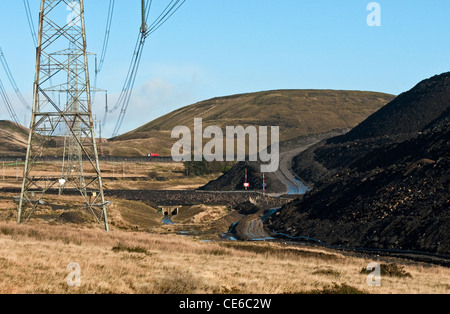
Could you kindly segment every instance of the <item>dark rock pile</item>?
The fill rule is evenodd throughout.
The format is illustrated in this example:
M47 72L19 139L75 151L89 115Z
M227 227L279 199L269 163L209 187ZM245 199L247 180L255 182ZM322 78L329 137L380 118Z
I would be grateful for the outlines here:
M349 247L406 250L450 254L450 181L450 72L422 82L410 91L403 94L346 135L329 140L320 144L299 156L296 161L296 169L299 175L315 185L315 189L301 200L297 200L286 206L266 224L268 229L295 237L303 236L320 240L328 244Z
M244 191L245 189L244 185L245 181L245 170L247 170L248 183L250 183L249 191L258 191L262 192L263 188L263 178L260 169L260 163L256 162L239 162L228 172L217 179L200 188L201 191ZM276 179L272 173L265 173L266 191L272 193L285 192L285 186Z

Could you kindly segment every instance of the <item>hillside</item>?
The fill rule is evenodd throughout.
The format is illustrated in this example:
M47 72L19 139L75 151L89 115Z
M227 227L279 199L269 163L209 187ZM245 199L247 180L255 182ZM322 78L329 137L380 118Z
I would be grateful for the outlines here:
M21 156L26 153L29 130L22 126L18 126L14 123L10 121L2 120L0 123L0 156Z
M268 229L295 237L308 237L320 240L328 244L349 247L404 250L412 250L450 255L450 247L449 185L450 177L450 103L445 100L450 98L450 87L447 83L450 73L446 73L421 83L410 91L403 94L346 135L328 140L300 155L298 159L303 159L300 168L297 162L298 174L309 175L309 179L316 184L316 188L302 199L285 206L267 225ZM321 177L306 167L315 162L314 169L323 168ZM376 129L377 125L390 126L391 135ZM383 137L367 137L372 135L379 136Z
M400 142L415 136L436 121L450 107L450 73L445 73L422 81L410 90L400 95L391 102L373 114L345 135L335 137L320 143L301 154L295 158L293 168L297 175L311 186L315 186L322 180L345 168L351 168L354 161L362 157L377 146Z
M373 92L321 90L275 90L216 98L200 102L174 111L130 132L112 139L104 146L105 154L116 155L128 154L135 155L143 155L149 152L157 152L164 155L170 155L170 150L175 140L171 139L171 130L177 126L187 126L192 129L195 118L202 118L204 127L215 125L221 127L242 125L269 126L280 126L281 142L306 135L328 132L332 130L351 128L355 126L394 98L394 96L386 94Z
M243 125L268 126L280 126L281 141L291 140L305 135L316 134L337 130L347 129L355 126L394 98L394 95L372 92L320 90L277 90L216 98L197 103L177 110L123 135L103 142L102 147L104 154L108 156L144 156L150 153L157 153L170 157L172 145L177 141L171 138L171 130L177 126L187 126L192 129L195 118L202 118L204 127L215 125L222 127ZM27 135L24 137L18 133L11 122L3 121L0 125L0 135L1 155L24 155L26 151ZM61 154L60 150L56 150L53 154ZM57 139L59 148L63 144Z
M376 112L347 134L339 139L341 142L347 141L387 136L390 137L395 135L416 133L421 131L425 128L432 122L439 118L450 106L450 73L444 73L422 81L409 91L401 94L386 106Z

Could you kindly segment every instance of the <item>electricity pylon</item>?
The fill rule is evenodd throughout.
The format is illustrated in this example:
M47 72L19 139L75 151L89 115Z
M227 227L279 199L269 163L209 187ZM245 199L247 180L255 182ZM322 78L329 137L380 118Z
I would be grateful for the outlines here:
M79 191L84 201L83 208L94 215L95 219L109 231L107 207L110 203L105 201L98 155L93 116L91 106L91 90L89 77L88 56L86 49L86 39L83 0L41 0L35 81L32 114L24 172L24 176L18 209L18 223L28 221L39 205L45 204L44 197L50 190L57 191L61 194L66 190L72 189ZM36 170L36 162L55 141L55 133L62 125L65 129L64 146L61 175L44 175Z

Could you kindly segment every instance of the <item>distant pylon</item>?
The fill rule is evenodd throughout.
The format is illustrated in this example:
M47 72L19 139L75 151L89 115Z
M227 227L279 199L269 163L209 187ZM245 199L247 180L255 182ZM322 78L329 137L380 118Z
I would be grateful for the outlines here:
M71 189L79 191L84 201L83 208L94 215L97 222L103 225L108 232L107 206L111 203L105 201L98 155L93 116L91 106L91 90L87 55L83 0L41 0L33 105L22 189L18 209L18 223L28 221L39 205L44 204L44 196L51 190L56 190L61 194L66 190ZM55 133L61 125L65 128L61 175L51 174L44 175L36 171L36 160L45 155L50 143L55 142Z

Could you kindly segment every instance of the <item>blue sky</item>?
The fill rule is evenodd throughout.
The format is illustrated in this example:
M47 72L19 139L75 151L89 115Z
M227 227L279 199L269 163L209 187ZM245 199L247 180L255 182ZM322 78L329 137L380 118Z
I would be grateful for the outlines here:
M411 88L420 81L433 75L450 71L450 42L447 38L450 1L438 0L419 1L395 0L377 1L381 6L381 27L369 27L365 21L370 12L366 10L369 0L319 0L313 1L289 0L187 0L183 7L160 29L147 40L132 99L121 133L128 131L180 107L217 96L276 89L326 89L367 90L398 94ZM109 90L110 106L120 93L131 59L140 24L140 0L117 0L109 46L103 70L98 79L98 87ZM34 74L35 54L22 0L5 1L0 12L0 44L20 89L30 103ZM100 54L104 35L109 0L85 0L86 22L89 51ZM0 78L8 89L20 120L30 116L19 104L3 70L0 67ZM169 0L154 0L151 20L157 16ZM36 24L40 0L30 0L34 20ZM118 113L110 115L105 132L111 132ZM97 101L94 111L100 119L103 115L104 103ZM0 100L0 119L10 119L3 104Z

